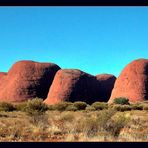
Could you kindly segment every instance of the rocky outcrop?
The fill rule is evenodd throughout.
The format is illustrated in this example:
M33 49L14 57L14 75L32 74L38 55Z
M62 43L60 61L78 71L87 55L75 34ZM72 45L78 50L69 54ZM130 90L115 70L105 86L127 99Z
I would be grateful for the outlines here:
M0 80L8 73L3 72L0 72Z
M106 87L103 91L103 89L105 86L106 85L111 85L112 82L112 84L114 83L113 78L114 80L113 76L107 75L103 77L103 75L99 76L96 76L96 77L79 70L75 69L60 69L56 74L52 84L49 91L47 99L44 102L48 104L55 104L64 101L68 101L73 102L78 101L82 101L86 102L90 104L97 101L108 101L109 98L106 94L105 99L103 97L104 92L105 92L109 91L109 95L110 95L112 87L110 86L106 89ZM102 90L103 92L103 93L101 92Z
M113 102L114 98L123 97L124 97L128 98L130 102L135 102L139 101L148 100L148 60L146 59L138 59L128 64L123 70L117 79L110 98L109 103Z
M51 63L42 63L31 61L18 61L20 62L16 62L9 71L4 77L1 82L0 87L0 101L16 102L20 102L25 100L37 97L45 99L47 97L48 91L55 75L56 73L60 68L58 65Z

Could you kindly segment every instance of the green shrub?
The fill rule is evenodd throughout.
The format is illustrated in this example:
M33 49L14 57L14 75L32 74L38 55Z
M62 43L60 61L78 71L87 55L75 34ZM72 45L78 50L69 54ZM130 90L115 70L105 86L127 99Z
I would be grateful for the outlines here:
M56 110L61 111L65 111L67 107L73 104L74 103L68 102L60 102L60 103L53 105L53 109Z
M45 112L47 109L48 111L48 106L45 104L44 104L42 99L34 98L36 99L28 100L25 108L24 109L24 110L28 115L41 114Z
M129 105L129 99L122 97L118 97L120 98L115 98L113 102L115 104L128 105Z
M15 109L15 107L10 103L5 102L1 102L0 105L0 111L6 111L7 112L16 110Z
M86 106L87 108L87 103L79 101L76 102L75 101L73 105L78 109L76 110L85 110Z
M94 109L95 107L95 110L99 110L108 109L108 104L104 102L96 102L91 105Z

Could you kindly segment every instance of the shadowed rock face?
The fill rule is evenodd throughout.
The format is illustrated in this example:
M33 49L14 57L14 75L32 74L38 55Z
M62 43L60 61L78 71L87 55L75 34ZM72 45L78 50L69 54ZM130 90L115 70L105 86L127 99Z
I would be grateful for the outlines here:
M3 78L0 85L0 101L20 102L24 100L37 97L45 99L47 97L48 91L53 80L55 73L61 68L55 64L51 63L40 63L32 61L18 61L20 62L16 62L9 71Z
M101 92L100 94L101 89L100 88L100 84L96 77L81 71L76 69L60 69L56 74L52 84L49 91L47 99L44 102L48 104L54 104L58 103L62 101L72 101L70 102L78 101L82 101L86 102L90 104L96 101L105 101L104 99L100 97ZM97 78L102 82L101 78ZM102 90L103 88L103 83L102 85ZM105 86L105 83L104 84Z
M97 94L100 96L98 96L100 101L102 101L107 102L109 99L111 95L112 90L114 86L115 80L116 82L116 77L114 75L108 74L98 74L100 75L96 75L96 78L98 82L98 87L96 87L100 90L97 90L101 93Z
M110 98L109 103L113 102L113 99L119 97L126 97L128 98L130 102L134 102L146 100L148 99L148 60L146 59L139 59L137 60L136 60L127 65L123 70L120 75L117 79L115 83L115 85Z

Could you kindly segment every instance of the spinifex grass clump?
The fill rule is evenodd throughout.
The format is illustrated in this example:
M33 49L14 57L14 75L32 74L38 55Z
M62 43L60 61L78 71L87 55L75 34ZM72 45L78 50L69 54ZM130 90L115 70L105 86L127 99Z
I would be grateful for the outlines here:
M23 103L24 107L24 111L29 115L41 114L45 112L47 109L48 111L48 106L45 104L44 104L42 99L36 98L35 99L29 100L24 104Z
M16 110L15 109L15 107L10 103L5 102L1 102L0 105L0 111L6 111L7 112Z
M91 105L94 109L95 107L95 110L99 110L108 109L108 104L104 102L96 102Z
M134 110L143 110L143 104L139 103L136 103L131 105L133 111Z
M52 107L52 110L65 111L67 107L72 105L74 103L68 102L62 102L54 105L50 105L50 110Z
M132 106L128 105L124 105L116 104L112 106L113 109L117 111L122 111L120 112L128 111L132 110Z
M113 102L115 104L128 105L129 105L129 99L128 98L120 97L119 98L115 98Z

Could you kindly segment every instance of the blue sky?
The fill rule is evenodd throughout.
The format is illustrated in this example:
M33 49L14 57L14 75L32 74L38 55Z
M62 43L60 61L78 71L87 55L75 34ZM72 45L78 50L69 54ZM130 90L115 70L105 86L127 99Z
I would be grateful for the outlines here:
M148 7L71 7L65 6L67 7L0 7L0 71L8 71L11 66L17 61L22 60L32 60L42 62L52 62L57 64L62 68L77 68L94 75L104 73L109 73L118 76L124 67L133 60L140 58L148 58Z

